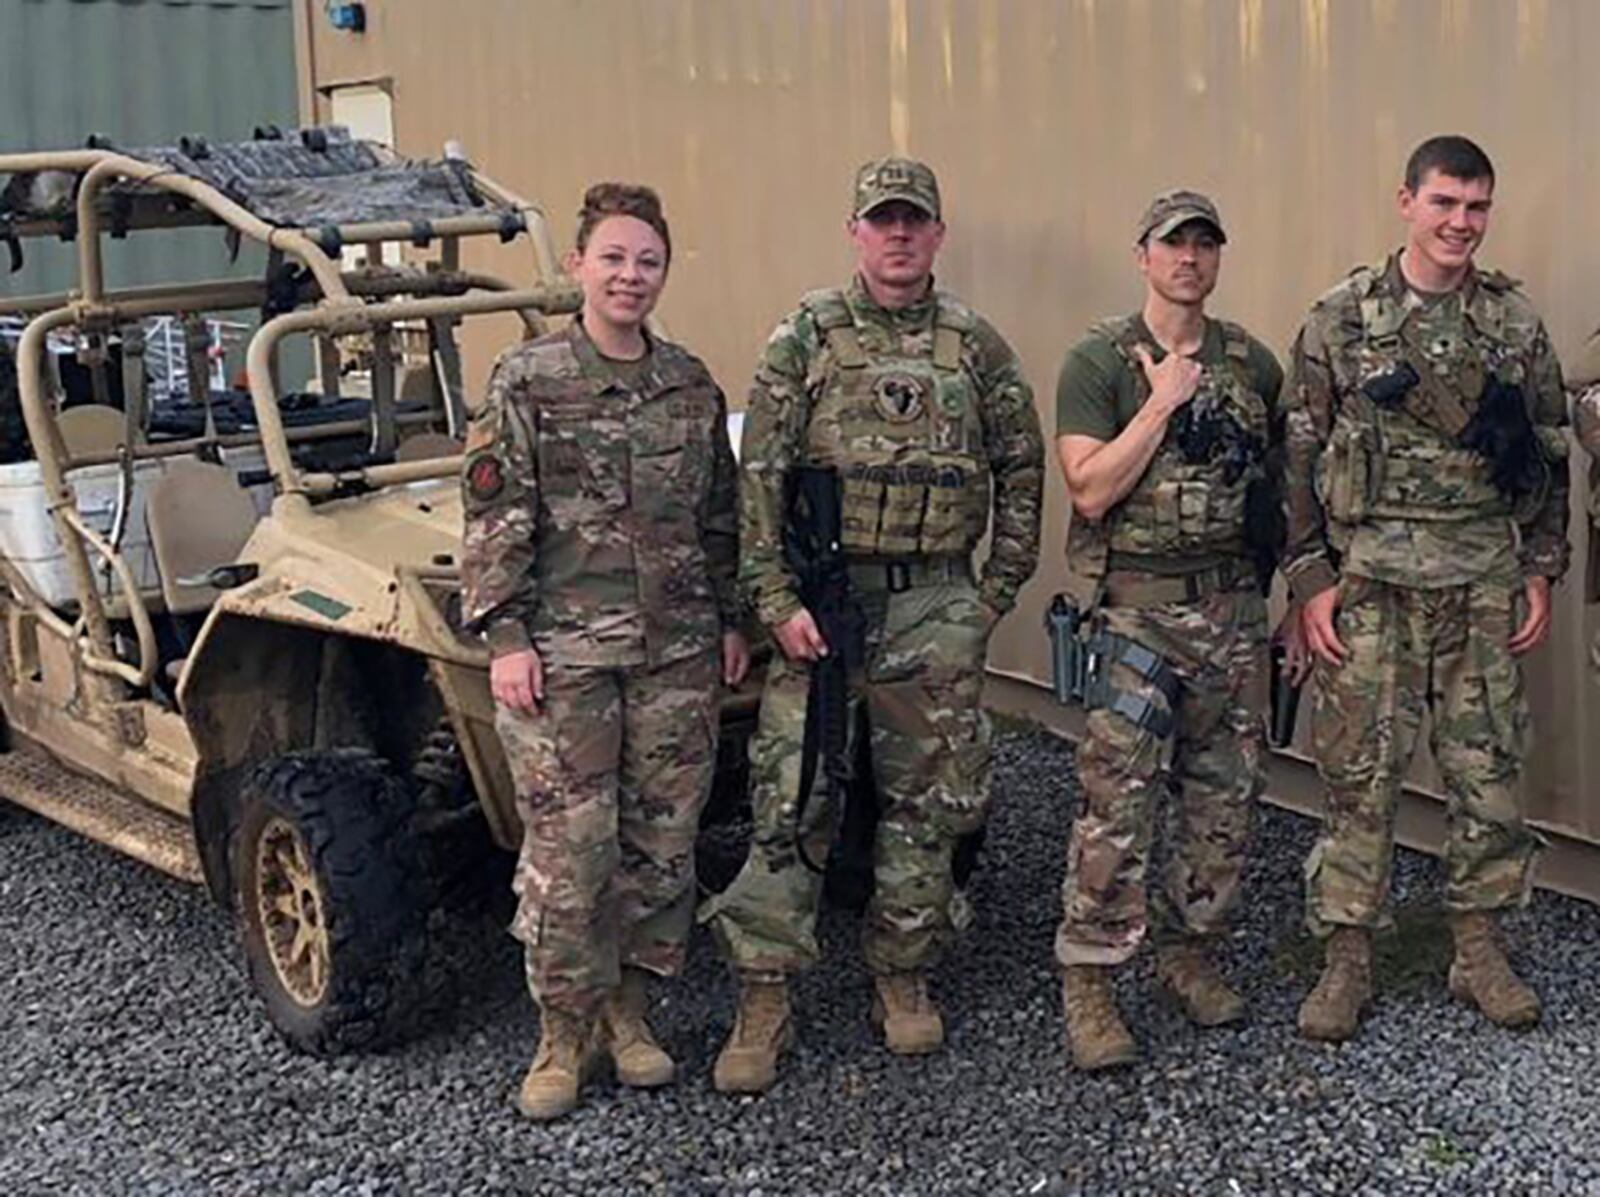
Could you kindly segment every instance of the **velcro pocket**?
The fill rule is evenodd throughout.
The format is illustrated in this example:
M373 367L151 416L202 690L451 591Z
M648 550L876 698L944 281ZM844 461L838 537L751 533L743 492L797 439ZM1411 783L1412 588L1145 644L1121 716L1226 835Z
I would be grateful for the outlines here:
M887 555L911 554L918 550L929 489L925 483L917 482L889 483L884 486L884 502L878 537L877 552Z
M957 467L944 467L928 489L927 506L921 531L921 551L930 554L954 554L970 550L981 536L983 520L988 511L987 476L975 480Z

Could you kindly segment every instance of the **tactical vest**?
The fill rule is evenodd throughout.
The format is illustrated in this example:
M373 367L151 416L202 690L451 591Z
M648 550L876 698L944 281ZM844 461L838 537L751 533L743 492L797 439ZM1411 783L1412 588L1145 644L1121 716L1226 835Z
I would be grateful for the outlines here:
M977 328L974 314L951 298L938 293L929 349L888 354L867 351L843 291L835 289L812 293L801 300L823 337L827 351L813 359L806 386L811 402L807 440L808 461L838 469L843 484L843 549L853 555L946 555L972 553L987 527L992 481L984 443L977 384L968 366L967 347Z
M1067 591L1085 610L1100 602L1103 579L1115 556L1159 560L1179 573L1186 562L1246 557L1244 520L1246 492L1251 482L1264 476L1264 465L1259 458L1229 483L1219 462L1187 462L1175 439L1176 416L1169 422L1162 442L1135 488L1097 523L1073 515L1067 540ZM1249 337L1239 325L1218 320L1224 347L1224 367L1205 364L1193 403L1207 400L1233 416L1241 427L1265 446L1268 430L1268 406L1249 370ZM1134 349L1147 340L1140 335L1139 321L1132 316L1096 324L1090 331L1112 341L1134 381L1139 406L1149 398L1150 386Z
M1330 538L1336 548L1345 549L1354 526L1371 519L1460 522L1512 515L1512 503L1491 479L1490 465L1480 454L1461 447L1458 437L1475 412L1490 375L1528 391L1522 349L1506 339L1507 294L1516 284L1498 272L1479 276L1478 289L1461 323L1465 335L1455 341L1424 345L1406 304L1380 288L1385 268L1363 267L1352 273L1350 287L1359 307L1359 326L1331 324L1354 332L1347 341L1327 344L1336 377L1345 390L1326 447L1317 464L1315 489L1328 517ZM1395 409L1374 403L1362 390L1363 383L1398 369L1407 362L1420 379Z

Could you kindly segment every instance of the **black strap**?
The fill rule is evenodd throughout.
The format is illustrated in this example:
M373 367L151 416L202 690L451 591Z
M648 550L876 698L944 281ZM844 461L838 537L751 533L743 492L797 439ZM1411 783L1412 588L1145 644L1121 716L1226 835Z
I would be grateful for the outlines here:
M811 857L806 845L805 822L820 762L825 780L824 796L828 806L829 833L825 841L829 849L836 838L843 811L842 785L850 780L851 768L846 755L848 740L848 682L838 685L824 674L824 670L842 668L837 662L815 661L810 665L810 679L802 744L801 770L795 820L795 840L797 856L809 871L820 875L826 871L826 850L821 863Z
M1085 710L1100 708L1111 710L1161 738L1168 738L1176 728L1176 711L1181 693L1181 680L1162 656L1129 638L1102 630L1092 634L1089 640L1089 659L1084 691ZM1117 688L1111 683L1110 666L1114 663L1123 664L1157 689L1167 701L1164 709L1144 696Z

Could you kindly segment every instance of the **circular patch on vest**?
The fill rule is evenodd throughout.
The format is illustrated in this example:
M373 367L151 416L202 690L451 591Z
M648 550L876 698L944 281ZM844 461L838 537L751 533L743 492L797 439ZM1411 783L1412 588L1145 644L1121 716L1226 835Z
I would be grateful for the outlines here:
M491 454L485 454L475 459L467 468L467 480L468 488L473 498L479 501L487 501L496 497L504 488L504 473L502 465L498 457Z
M879 377L873 387L876 404L882 414L892 422L903 422L915 419L922 415L926 407L925 381L909 374L891 373Z

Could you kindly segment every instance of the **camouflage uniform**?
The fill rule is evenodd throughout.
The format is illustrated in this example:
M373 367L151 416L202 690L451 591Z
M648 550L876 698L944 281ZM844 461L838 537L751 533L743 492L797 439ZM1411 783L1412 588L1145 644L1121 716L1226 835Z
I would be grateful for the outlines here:
M930 965L951 929L951 857L957 838L982 823L989 799L989 728L979 702L988 633L1036 566L1044 449L1030 390L1005 340L963 303L937 291L905 310L884 310L857 279L848 289L813 293L773 332L752 388L741 465L742 580L763 623L778 627L802 609L782 552L783 480L790 467L809 464L837 467L843 480L844 546L867 619L867 663L850 681L851 703L866 703L882 809L875 856L876 891L867 913L864 948L874 973L913 972ZM820 779L808 804L806 827L796 828L809 665L779 658L769 668L751 757L755 830L749 858L733 884L701 910L729 958L743 974L787 975L816 961L814 927L820 880L797 855L796 834L810 835L808 856L820 858L829 817ZM992 549L977 582L970 559L993 509Z
M1334 585L1342 587L1338 632L1350 655L1338 670L1318 664L1313 720L1315 751L1328 796L1324 830L1306 865L1308 924L1322 936L1339 926L1372 927L1383 918L1390 874L1396 801L1425 710L1431 717L1431 748L1449 794L1446 905L1454 912L1497 909L1517 902L1526 892L1537 839L1523 824L1520 782L1530 723L1520 667L1508 651L1526 576L1562 577L1568 563L1565 404L1559 367L1539 317L1509 278L1474 269L1458 290L1426 298L1407 287L1397 254L1381 265L1359 270L1316 302L1294 345L1288 403L1286 516L1290 530L1285 571L1296 598L1304 601ZM1490 479L1491 462L1457 440L1491 380L1519 388L1540 445L1540 485L1514 502ZM1409 366L1418 379L1400 403L1373 398Z
M1588 469L1588 513L1589 532L1584 573L1584 598L1586 603L1600 602L1600 534L1596 530L1600 525L1600 333L1596 333L1586 344L1565 379L1572 398L1573 430L1577 440L1591 458ZM1591 664L1600 671L1600 636L1591 646Z
M1109 665L1112 691L1132 700L1120 710L1095 703L1075 758L1086 805L1072 827L1055 952L1062 966L1121 964L1133 955L1154 922L1159 941L1199 940L1222 933L1237 899L1248 847L1252 807L1264 783L1264 713L1268 683L1266 607L1245 539L1245 492L1253 482L1277 486L1283 427L1277 404L1283 374L1271 352L1236 325L1208 319L1200 353L1201 380L1191 403L1227 412L1254 442L1255 459L1234 477L1225 457L1189 462L1177 443L1178 415L1169 422L1162 444L1133 491L1097 522L1073 518L1067 548L1070 592L1083 610L1093 610L1104 632L1159 654L1182 687L1175 709L1160 686L1122 660ZM1058 391L1058 434L1113 439L1148 398L1150 386L1133 350L1141 344L1158 360L1165 356L1140 315L1103 323L1068 354ZM1170 856L1163 894L1147 900L1146 874L1157 807L1170 790L1167 818Z
M484 404L474 417L464 467L466 518L462 605L470 626L483 630L496 656L536 646L545 667L546 703L536 715L500 707L496 721L511 767L525 834L514 886L521 900L512 930L527 946L528 977L539 1002L588 1015L618 982L619 963L669 975L679 968L693 912L693 840L713 768L720 633L737 625L735 467L727 436L724 398L699 360L677 346L651 337L649 356L639 365L606 362L575 320L568 329L507 350L495 365Z

